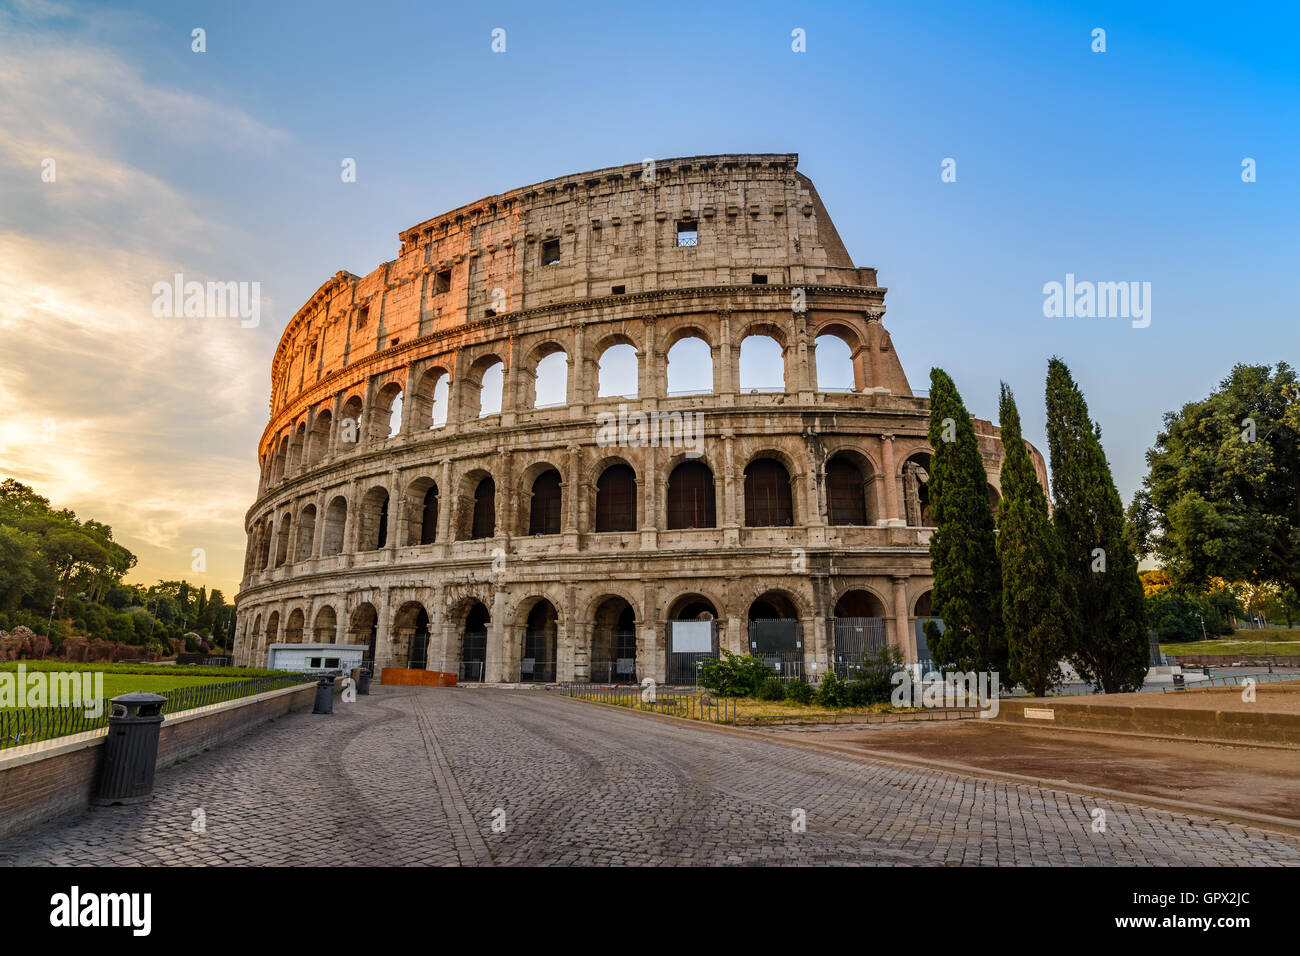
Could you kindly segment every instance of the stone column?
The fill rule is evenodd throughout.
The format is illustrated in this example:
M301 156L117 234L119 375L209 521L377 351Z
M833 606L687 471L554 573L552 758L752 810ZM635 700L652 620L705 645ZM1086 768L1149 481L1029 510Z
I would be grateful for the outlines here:
M454 492L452 485L452 467L451 458L442 460L441 467L441 477L439 481L438 520L438 525L435 538L436 543L444 546L454 538L452 525L454 516L453 512Z
M894 633L892 642L907 662L914 662L918 659L914 632L910 625L907 595L907 576L892 576L894 604Z
M507 632L505 620L505 593L498 588L494 593L487 639L487 661L485 678L486 682L502 682L510 679L507 673Z
M882 434L880 438L881 442L881 459L885 485L885 524L893 526L905 525L901 512L900 497L896 472L893 442L894 438L893 434Z
M717 314L719 319L720 339L718 350L718 366L715 370L715 392L722 396L721 405L734 405L738 382L737 370L734 366L730 327L730 310L719 310Z

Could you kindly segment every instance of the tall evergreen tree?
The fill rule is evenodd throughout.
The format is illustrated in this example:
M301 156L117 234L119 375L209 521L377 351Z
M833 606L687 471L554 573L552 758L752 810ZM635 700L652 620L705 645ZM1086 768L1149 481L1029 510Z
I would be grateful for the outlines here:
M1080 611L1073 660L1082 677L1109 694L1141 688L1148 664L1144 593L1137 571L1137 560L1126 537L1124 510L1100 441L1100 428L1089 419L1086 402L1064 362L1054 357L1049 363L1046 391L1048 437L1055 507L1054 519L1068 568L1074 579Z
M924 626L932 658L938 666L1007 674L1007 650L1002 628L1001 572L996 548L994 520L988 497L988 482L971 418L951 378L937 367L931 371L929 442L934 451L929 485L932 514L936 529L929 544L934 578L932 597L935 615L945 622L942 635L933 621Z
M1047 507L1047 498L1024 443L1017 406L1009 386L1001 384L999 415L1004 456L1000 475L1002 499L998 519L997 547L1002 571L1002 613L1008 648L1010 677L1034 696L1042 696L1062 680L1059 662L1068 657L1078 624L1074 583L1065 565L1064 553Z

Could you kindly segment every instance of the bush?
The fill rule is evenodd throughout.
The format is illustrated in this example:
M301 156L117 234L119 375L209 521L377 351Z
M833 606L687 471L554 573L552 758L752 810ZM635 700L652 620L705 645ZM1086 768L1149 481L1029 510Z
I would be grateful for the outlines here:
M901 656L893 647L885 646L875 658L863 661L856 673L855 679L850 682L850 697L853 706L863 706L874 703L890 702L893 689L892 676L901 662Z
M767 701L783 701L786 697L786 689L784 684L779 680L775 678L765 678L759 687L757 695L760 699Z
M814 688L804 680L800 678L785 685L785 691L786 699L801 704L807 704L811 702L814 695Z
M848 684L833 671L826 671L815 694L814 699L820 705L831 708L838 708L850 706L850 696Z
M762 681L774 675L774 668L759 657L752 655L739 655L723 649L721 659L707 659L701 662L699 682L709 691L721 697L734 697L755 696Z

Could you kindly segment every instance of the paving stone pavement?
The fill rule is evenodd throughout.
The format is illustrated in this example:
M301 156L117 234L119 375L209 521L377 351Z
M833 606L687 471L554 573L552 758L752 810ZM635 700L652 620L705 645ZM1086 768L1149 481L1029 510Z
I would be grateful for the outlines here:
M775 740L745 737L663 722L534 690L378 687L355 704L337 703L332 717L298 713L272 722L237 741L160 772L151 804L86 810L0 842L0 865L386 865L592 864L1187 865L1300 865L1300 838L1200 817L982 778L796 749ZM193 810L203 809L207 832L192 832ZM1094 808L1106 812L1106 831L1092 832ZM797 808L806 812L806 831L791 827Z

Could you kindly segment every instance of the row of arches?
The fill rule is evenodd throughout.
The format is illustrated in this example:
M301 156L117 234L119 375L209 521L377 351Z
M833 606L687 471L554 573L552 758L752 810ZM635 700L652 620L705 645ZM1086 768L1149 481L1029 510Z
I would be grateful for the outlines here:
M462 476L444 510L443 491L434 477L425 475L410 481L396 503L385 486L375 485L362 492L352 515L354 540L348 541L350 498L343 490L329 497L320 516L316 502L265 516L251 530L248 571L282 566L313 558L399 546L431 545L438 541L440 519L451 523L443 540L490 539L503 532L498 520L498 501L519 510L510 532L532 536L559 535L568 527L578 531L577 516L568 514L576 504L559 467L544 461L527 468L515 494L500 494L495 476L483 469L472 469ZM789 527L808 522L798 489L799 477L783 454L758 453L742 467L743 514L737 515L746 527ZM718 528L721 485L707 460L687 457L668 467L657 522L663 531ZM868 526L876 523L882 512L871 487L879 478L867 456L847 449L831 455L824 467L826 522L833 526ZM606 458L589 490L588 519L582 529L598 533L633 532L640 528L640 499L645 487L635 468L623 458ZM904 462L904 488L909 524L925 527L931 516L926 483L929 453L917 452Z
M675 652L671 637L675 622L713 622L713 657L719 651L717 624L725 618L715 600L699 592L686 592L669 602L662 622L666 638L653 650L647 647L635 603L621 594L601 594L591 601L581 621L569 624L551 599L540 595L521 602L499 622L487 602L471 596L448 608L442 636L434 633L428 608L418 600L406 600L395 608L386 637L381 637L379 612L371 602L361 602L342 621L331 604L319 606L310 625L300 607L289 611L282 632L280 610L256 614L243 646L247 663L263 662L271 643L346 643L367 648L367 658L378 665L456 670L461 681L512 680L541 682L575 678L603 682L633 681L648 673L672 675ZM850 588L839 596L828 616L828 654L837 658L858 651L848 630L835 624L883 624L891 617L882 598L868 588ZM736 611L744 633L755 634L782 623L791 634L800 624L802 606L794 594L779 588L758 594ZM932 613L928 590L911 604L912 621L920 622ZM567 667L558 666L565 656L570 658Z
M367 409L362 394L348 394L337 411L323 406L307 412L279 436L262 459L263 486L275 484L349 447L442 428L449 422L497 415L504 409L505 359L493 354L478 358L465 371L463 383L454 391L452 371L439 363L420 372L409 397L400 381L387 381L378 387ZM717 348L700 329L681 329L665 352L663 394L668 397L712 394L717 386L715 353ZM519 407L538 409L559 407L569 403L570 356L560 344L552 342L534 348L522 370ZM740 341L737 384L741 393L786 392L788 347L769 330L754 329ZM596 398L638 398L641 353L626 335L611 335L595 359ZM846 331L837 329L815 338L815 387L820 391L853 392L855 385L854 356Z

